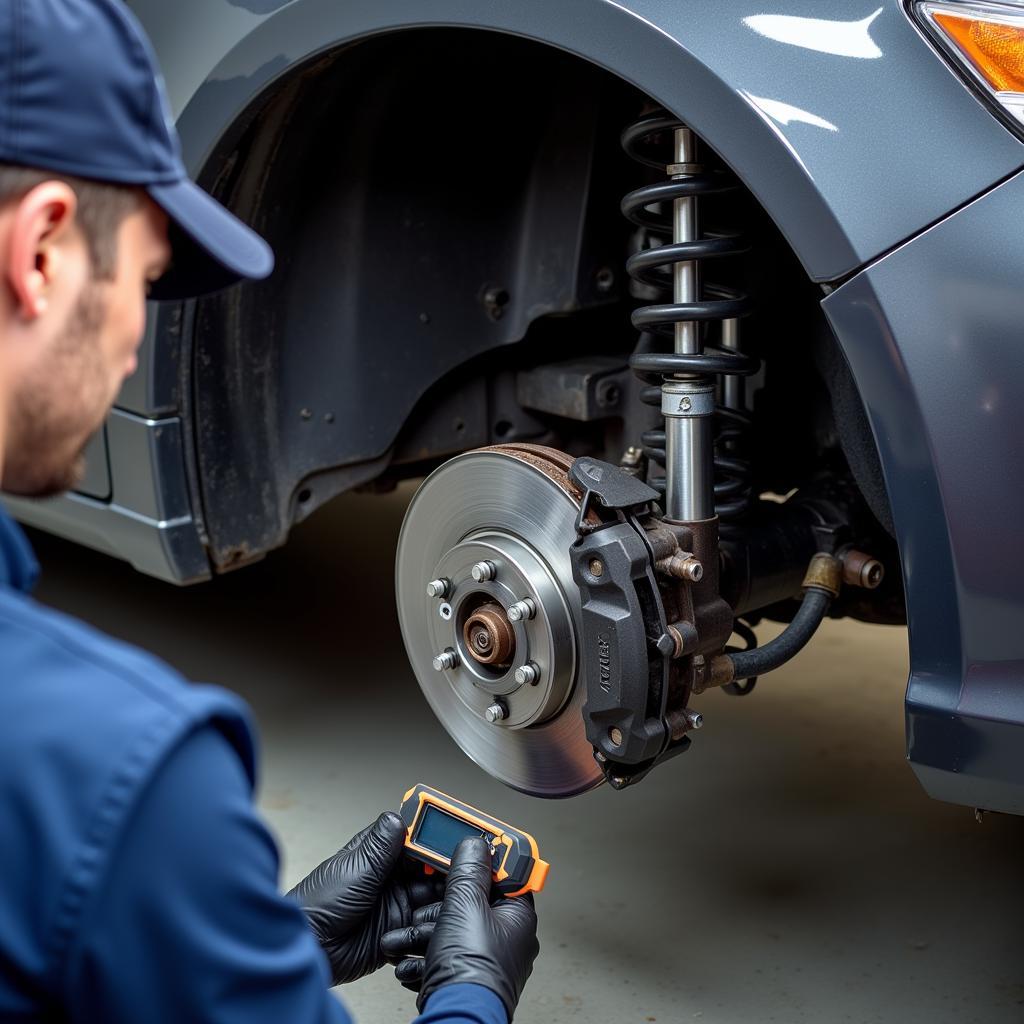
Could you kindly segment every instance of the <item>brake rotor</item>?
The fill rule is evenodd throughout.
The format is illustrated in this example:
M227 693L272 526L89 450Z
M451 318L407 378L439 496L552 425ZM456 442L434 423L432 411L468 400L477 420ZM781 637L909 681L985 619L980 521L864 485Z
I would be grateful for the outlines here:
M456 457L434 472L418 490L407 511L398 544L396 578L398 612L405 646L420 685L435 714L464 752L487 772L511 787L537 797L568 797L595 787L603 778L585 734L581 708L586 698L577 649L580 626L580 605L569 562L581 497L566 475L573 458L553 449L530 445L508 445L473 451Z

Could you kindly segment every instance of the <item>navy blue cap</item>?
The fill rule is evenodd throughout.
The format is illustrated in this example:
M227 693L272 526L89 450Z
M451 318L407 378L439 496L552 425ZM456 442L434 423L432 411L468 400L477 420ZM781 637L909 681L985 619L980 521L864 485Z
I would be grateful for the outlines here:
M150 44L136 18L120 0L0 0L0 162L142 188L171 217L172 267L153 288L153 298L182 298L218 290L244 278L263 279L273 270L273 254L268 244L187 177L161 76Z

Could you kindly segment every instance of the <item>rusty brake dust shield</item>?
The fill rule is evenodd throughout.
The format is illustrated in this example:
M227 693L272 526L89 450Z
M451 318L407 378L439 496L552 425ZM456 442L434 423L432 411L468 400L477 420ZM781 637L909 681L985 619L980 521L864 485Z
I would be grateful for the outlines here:
M643 484L606 465L535 445L508 445L472 451L452 459L426 479L409 506L398 545L396 576L399 619L408 656L431 708L464 752L487 772L518 791L542 797L566 797L584 792L608 778L615 786L688 745L688 738L673 736L664 714L671 643L642 527L637 517L657 495Z

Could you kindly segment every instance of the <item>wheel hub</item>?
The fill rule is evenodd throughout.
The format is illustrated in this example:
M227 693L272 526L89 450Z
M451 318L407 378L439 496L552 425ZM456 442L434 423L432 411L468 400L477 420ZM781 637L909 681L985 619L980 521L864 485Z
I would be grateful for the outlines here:
M504 783L535 796L567 796L587 790L602 780L579 712L586 695L579 674L580 605L568 558L579 508L579 494L565 475L572 459L555 450L523 445L480 450L457 457L435 472L420 488L409 507L399 542L396 574L399 617L407 652L424 694L439 719L467 755Z
M503 666L508 664L515 651L515 634L502 606L489 600L477 608L467 619L463 631L464 640L470 655L481 664L496 666Z

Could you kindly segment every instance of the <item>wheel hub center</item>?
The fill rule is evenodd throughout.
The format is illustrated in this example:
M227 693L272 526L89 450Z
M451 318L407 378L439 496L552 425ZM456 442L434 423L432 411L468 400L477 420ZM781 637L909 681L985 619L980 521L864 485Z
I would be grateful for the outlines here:
M466 620L463 630L463 635L467 649L473 658L485 665L507 664L514 657L516 646L515 634L502 606L489 600L474 611Z

